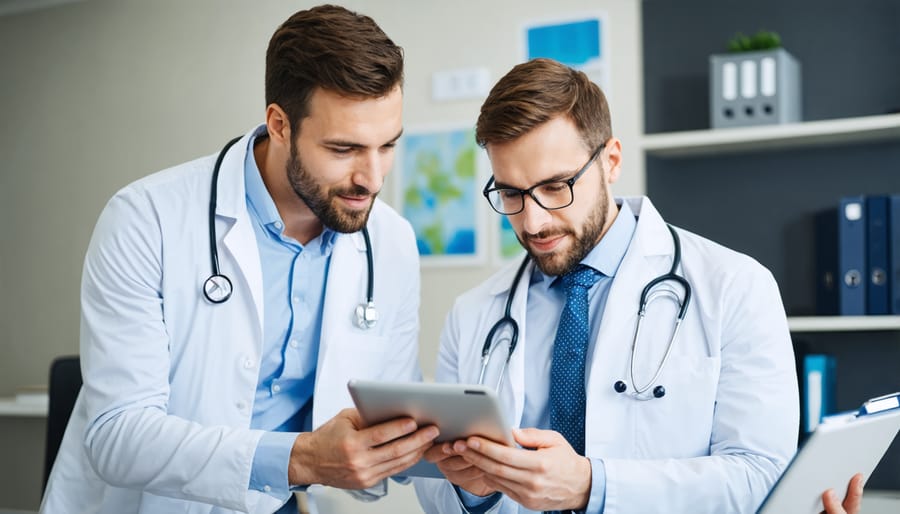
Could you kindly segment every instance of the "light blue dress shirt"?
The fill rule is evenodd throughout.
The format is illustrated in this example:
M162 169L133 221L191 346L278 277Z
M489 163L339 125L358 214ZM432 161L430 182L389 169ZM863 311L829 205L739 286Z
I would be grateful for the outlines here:
M520 426L550 429L550 409L549 400L551 359L558 324L546 321L559 319L566 301L565 293L559 285L558 277L546 275L535 266L530 280L527 301L526 339L524 347L525 387L524 409ZM586 362L588 367L593 360L593 354L602 316L613 280L632 240L636 226L636 219L627 202L623 202L613 223L600 241L581 262L603 274L589 290L590 336ZM591 458L592 474L592 485L590 498L585 512L591 514L602 513L605 505L606 474L602 458ZM498 496L483 498L472 495L461 489L457 488L467 509L473 513L484 512L498 500ZM520 506L520 513L533 512Z
M249 485L250 489L263 491L277 498L288 498L291 493L287 478L287 472L291 449L299 432L310 430L316 366L320 339L323 301L326 278L336 232L326 228L321 234L304 245L284 234L284 223L263 181L254 157L253 148L256 138L266 132L262 125L250 140L245 161L245 184L248 209L257 240L263 277L264 308L263 347L250 428L267 430L258 443L253 462Z

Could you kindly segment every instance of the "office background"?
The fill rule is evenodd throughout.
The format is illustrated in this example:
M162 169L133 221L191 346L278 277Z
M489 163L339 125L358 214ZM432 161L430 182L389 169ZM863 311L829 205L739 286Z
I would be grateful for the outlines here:
M202 0L89 0L48 3L48 8L13 12L0 17L0 160L0 214L6 225L0 237L0 396L12 396L17 386L43 383L54 356L78 353L79 287L83 256L96 218L111 194L134 179L175 164L217 151L229 139L262 121L264 56L270 34L293 12L320 2L273 0L262 2ZM748 161L737 153L717 161L668 159L646 149L643 133L707 128L705 54L718 52L736 28L755 32L765 20L805 20L804 2L763 1L775 14L756 15L742 2L638 0L509 0L434 2L415 0L356 0L338 2L373 17L406 53L405 126L439 123L474 125L481 99L442 102L431 99L433 73L463 68L486 67L492 83L522 59L522 30L527 24L581 15L605 14L608 90L614 133L624 141L624 174L613 190L618 195L652 194L681 224L718 239L721 222L707 226L690 208L704 205L696 201L716 167L737 166L747 175L766 168L777 192L811 187L801 182L782 186L771 156ZM0 417L0 507L36 509L40 496L45 425L41 418ZM455 296L496 270L497 264L490 259L479 265L423 268L421 321L421 362L426 376L432 376L440 328ZM900 11L891 0L865 0L871 16L856 20L851 12L818 7L867 42L885 56L900 55ZM900 72L881 71L876 91L853 103L821 96L806 83L815 119L882 114L881 108L900 87ZM900 192L896 170L899 136L879 150L866 150L865 176L873 190L846 192ZM327 497L334 512L416 512L412 488L395 486L393 496L374 504L356 504L339 494ZM898 363L895 329L876 331L875 338L893 346L874 360ZM722 241L749 253L767 236L751 232L751 237ZM382 197L393 204L396 169L385 185ZM899 388L893 366L877 386ZM779 231L790 229L791 217L780 214L774 221ZM820 70L813 80L830 87L829 70ZM688 166L701 169L685 182L678 179ZM719 175L721 195L737 188ZM0 9L22 5L23 0L1 0ZM840 347L839 337L831 333L823 344ZM793 155L801 167L823 166ZM839 170L826 162L827 178L839 176ZM752 209L734 216L750 224ZM790 310L791 302L808 300L801 294L785 299ZM794 33L816 30L812 20ZM878 166L893 161L893 176ZM739 184L749 197L762 193ZM734 21L733 16L747 16L747 25ZM842 90L825 88L827 95L841 95Z
M5 119L0 127L0 219L6 220L0 251L0 351L0 396L10 396L19 385L45 383L49 364L55 356L78 352L80 274L83 258L96 218L110 196L134 179L175 164L218 151L226 140L262 122L264 111L263 79L265 50L272 31L294 11L322 2L277 0L261 2L202 0L190 1L84 0L0 17L0 111ZM431 101L431 76L434 71L486 66L492 83L521 59L520 34L524 24L569 14L606 12L611 50L611 99L615 132L626 142L625 157L629 165L618 190L622 194L639 194L643 189L639 155L627 142L636 141L641 129L639 2L633 1L489 1L422 2L418 0L366 1L341 1L342 5L372 16L406 53L404 120L406 126L437 122L474 124L481 100L438 102ZM42 419L0 418L0 507L35 508L39 500L44 427ZM455 296L496 269L486 261L485 265L423 269L421 360L426 375L433 374L439 331ZM380 196L393 203L392 176ZM396 510L411 513L415 506Z

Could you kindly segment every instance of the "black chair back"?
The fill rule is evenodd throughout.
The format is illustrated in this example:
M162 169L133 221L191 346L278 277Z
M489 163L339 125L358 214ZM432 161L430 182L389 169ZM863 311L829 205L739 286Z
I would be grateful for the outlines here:
M51 365L48 389L49 403L48 410L43 487L45 489L52 467L59 449L70 417L82 384L82 377L80 367L80 360L78 356L65 356L55 359Z

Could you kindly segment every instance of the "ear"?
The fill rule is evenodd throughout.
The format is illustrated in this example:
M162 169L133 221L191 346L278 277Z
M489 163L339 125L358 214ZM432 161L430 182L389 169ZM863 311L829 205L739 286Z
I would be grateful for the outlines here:
M621 172L622 150L621 142L618 138L612 137L608 141L604 150L606 169L608 169L608 183L611 184L615 183L618 179Z
M290 148L291 136L291 127L289 119L284 110L277 103L272 103L266 107L266 124L269 137L271 142L286 148Z

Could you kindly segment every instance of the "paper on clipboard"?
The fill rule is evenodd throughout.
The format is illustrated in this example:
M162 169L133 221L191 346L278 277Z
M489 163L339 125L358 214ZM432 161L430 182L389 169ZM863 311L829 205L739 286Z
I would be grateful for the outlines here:
M797 453L758 511L759 514L791 513L796 514L818 514L824 509L820 498L824 491L831 488L840 493L846 490L849 479L856 473L862 473L865 479L869 478L900 429L900 407L882 408L869 415L865 405L860 411L827 418L816 429ZM890 398L898 398L897 393L868 401L866 405L876 402L881 406L890 404Z

